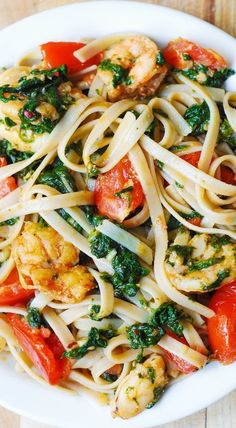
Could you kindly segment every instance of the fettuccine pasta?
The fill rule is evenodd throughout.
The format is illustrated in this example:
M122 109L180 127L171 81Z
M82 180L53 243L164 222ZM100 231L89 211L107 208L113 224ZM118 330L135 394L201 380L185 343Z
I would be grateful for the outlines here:
M195 372L212 359L217 359L226 364L236 360L236 343L230 326L235 320L234 310L236 267L236 109L236 93L224 91L223 82L234 73L220 54L181 38L170 42L163 50L145 35L119 34L85 42L49 42L31 51L18 60L15 66L2 72L0 79L0 352L11 353L19 367L36 381L56 386L66 391L77 390L104 397L111 407L112 415L127 419L154 405L171 382L180 375ZM222 327L223 318L229 321Z

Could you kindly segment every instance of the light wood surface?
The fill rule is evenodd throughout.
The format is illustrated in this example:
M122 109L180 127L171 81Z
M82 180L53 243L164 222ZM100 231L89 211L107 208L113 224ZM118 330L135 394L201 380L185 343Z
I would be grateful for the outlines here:
M171 7L197 16L216 25L234 36L236 35L236 0L153 0L148 2ZM236 428L236 391L208 408L194 415L171 424L164 425L163 428ZM79 2L77 0L73 1L61 0L0 0L0 29L18 20L27 16L47 9L66 4ZM54 428L30 420L24 417L21 417L7 410L0 408L0 428Z

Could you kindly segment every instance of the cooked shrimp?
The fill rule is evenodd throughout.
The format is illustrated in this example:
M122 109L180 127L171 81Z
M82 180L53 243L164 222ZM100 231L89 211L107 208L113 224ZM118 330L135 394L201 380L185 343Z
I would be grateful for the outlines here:
M24 279L24 284L21 284L26 288L35 288L41 290L54 299L67 303L75 303L80 301L84 298L88 291L95 287L94 279L85 266L78 266L79 260L79 250L70 243L65 241L52 227L41 227L38 223L26 222L21 234L16 240L13 245L13 256L18 270L20 274Z
M150 406L157 401L167 383L167 377L165 371L165 364L162 357L155 354L153 354L142 364L137 364L135 368L125 377L119 385L116 391L115 396L111 404L113 417L118 416L124 419L127 419L136 415L144 410L148 405Z
M227 236L220 237L208 235L204 233L195 235L191 238L189 231L185 230L178 233L173 244L169 247L165 265L169 277L175 287L186 292L195 292L199 293L208 292L235 278L236 274L235 256L236 252L236 244L231 241Z
M45 123L49 121L56 123L60 118L62 114L56 106L47 101L47 97L43 101L40 96L37 99L37 106L34 111L38 114L35 120L31 121L30 126L26 129L21 127L22 118L21 117L22 110L29 99L25 94L21 94L20 99L14 99L7 102L0 101L0 130L1 138L9 140L15 149L22 151L36 151L40 144L44 142L44 134L47 132L46 127L38 135L38 131L34 131L33 127L41 124L46 119ZM25 77L29 80L36 77L30 72L34 69L43 70L43 65L42 63L36 67L22 67L24 66L13 67L0 74L0 87L7 84L13 87L17 87L21 78ZM69 104L83 96L80 90L69 81L61 83L57 88L57 95L65 100ZM12 119L15 124L13 124L9 127L5 121L5 117ZM46 76L42 73L37 75L37 79L44 81ZM32 114L32 112L28 112L28 114ZM31 146L28 145L32 142Z
M117 44L113 46L106 52L105 56L106 60L98 68L98 74L107 87L108 98L112 101L127 97L145 97L154 95L157 88L165 76L167 69L166 65L157 65L157 56L160 51L157 45L147 37L139 35L129 37ZM117 86L114 80L114 66L119 66L121 73L123 69L124 78ZM105 64L111 64L113 67L106 67ZM110 63L105 62L109 59Z

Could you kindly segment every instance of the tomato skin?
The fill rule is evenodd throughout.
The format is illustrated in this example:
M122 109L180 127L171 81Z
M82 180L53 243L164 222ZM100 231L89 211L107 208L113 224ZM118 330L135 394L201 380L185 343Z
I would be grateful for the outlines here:
M7 195L7 194L11 192L17 188L17 185L14 177L8 177L5 179L0 181L0 199Z
M167 359L168 359L173 362L178 370L183 373L187 374L196 371L196 367L192 365L186 361L174 354L162 348L162 350ZM188 344L185 338L183 337L179 337L175 334L173 332L169 332L168 330L168 335L182 343L188 346Z
M144 202L144 196L142 188L130 161L126 155L114 168L102 175L98 176L95 186L95 203L100 214L117 221L122 222L127 216ZM114 194L129 186L133 186L133 190L129 192L130 200L126 198L120 198Z
M218 360L224 364L229 364L236 360L236 279L223 286L215 292L209 303L209 307L215 311L215 316L207 320L208 333L209 343L214 356Z
M22 303L26 303L27 302L32 298L34 297L34 291L32 290L27 290L22 287L20 283L19 276L16 268L14 268L11 272L7 279L5 280L3 284L0 284L0 306L8 305L11 306Z
M41 334L40 329L30 327L25 320L16 314L7 314L6 317L13 330L16 337L21 347L46 381L53 385L58 384L60 380L65 380L69 373L71 367L69 361L65 358L57 359L47 343Z
M182 155L181 158L182 159L189 163L193 166L197 168L198 167L198 163L201 155L201 152L199 151L191 153L184 155Z
M196 218L188 219L188 222L196 226L200 226L202 218L200 217L194 217Z
M236 176L234 172L229 168L223 165L222 164L220 169L221 171L221 180L226 183L229 184L236 185Z
M68 74L72 75L92 65L97 65L101 62L103 55L101 52L83 63L76 58L73 54L75 51L81 48L86 45L84 43L76 42L48 42L48 43L41 45L41 51L44 59L46 63L49 68L55 68L61 66L62 64L66 64L68 69Z
M8 177L0 181L0 199L2 198L12 191L16 189L17 187L16 181L14 177ZM7 165L7 162L5 158L4 157L0 157L0 167L3 167Z
M216 52L210 49L203 48L195 43L185 39L181 38L177 38L177 39L170 41L165 49L164 48L163 54L166 61L168 63L172 66L179 69L187 69L192 67L192 61L205 66L213 70L219 70L223 68L227 67L227 63L225 59ZM192 59L184 59L183 54L189 54Z
M5 158L4 157L0 157L0 167L8 165L7 164L7 162Z

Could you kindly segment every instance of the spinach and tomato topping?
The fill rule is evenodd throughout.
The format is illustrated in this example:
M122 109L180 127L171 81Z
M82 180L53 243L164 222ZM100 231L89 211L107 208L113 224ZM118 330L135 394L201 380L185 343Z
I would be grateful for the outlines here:
M235 71L226 67L219 70L213 70L209 67L202 64L199 64L194 62L191 68L184 69L180 69L174 68L173 71L177 73L180 73L191 80L196 81L202 85L212 87L221 88L226 80L231 76L235 74Z
M191 135L198 136L204 133L208 130L208 126L210 118L210 112L207 104L204 100L201 104L195 104L186 109L184 116L185 119L191 127L192 129ZM224 116L224 112L222 112L219 104L220 112L222 115L222 119L219 130L218 139L217 143L227 143L231 148L236 149L236 137L233 129L228 121Z
M93 255L98 258L102 258L107 256L112 250L116 248L116 243L112 239L98 231L95 230L90 233L89 238L90 248Z
M138 258L136 254L121 246L117 246L116 251L117 251L116 255L112 258L112 266L114 270L114 275L102 274L104 279L112 284L114 288L114 292L116 297L124 298L131 297L135 296L138 290L138 283L142 277L148 275L149 270L141 265Z
M82 208L85 213L86 218L89 224L95 228L96 227L100 225L105 218L105 217L98 214L95 207L93 206L83 206Z
M175 304L167 303L163 303L160 307L153 311L149 319L146 323L134 324L128 327L127 327L126 331L130 346L134 349L143 349L154 345L158 343L161 338L165 335L166 331L170 330L175 333L179 337L183 337L183 326L181 320L186 319L186 317L183 312L178 309Z
M28 76L24 76L20 78L16 86L10 86L8 83L0 87L0 100L5 103L17 100L24 102L23 107L20 109L18 114L21 121L20 128L20 135L22 140L30 142L33 141L33 134L41 134L45 132L50 133L73 101L73 98L68 94L59 93L58 87L63 83L68 82L66 65L61 66L53 69L45 70L33 69ZM47 111L50 104L52 112ZM42 107L44 108L45 112L42 112Z
M41 184L45 184L56 189L61 193L66 193L73 192L77 191L77 187L73 178L67 167L61 162L59 158L56 158L54 162L46 167L39 177L37 181Z
M72 349L72 350L64 352L64 356L70 359L79 359L86 355L88 351L94 350L97 348L103 348L107 347L108 343L108 340L115 336L116 336L116 332L112 329L98 329L94 327L92 327L89 332L88 335L87 339L83 345Z
M39 328L43 326L45 326L45 322L38 308L33 307L29 306L27 310L27 321L30 326L34 328Z
M184 116L184 118L192 128L192 135L197 136L201 134L206 132L208 128L208 124L210 119L210 113L209 108L206 102L204 101L200 104L195 104L186 109Z
M40 175L37 180L38 183L47 185L56 189L61 193L65 193L76 192L77 188L73 177L66 166L61 162L59 158L56 158L52 164L48 165ZM81 232L82 230L81 226L62 208L57 210L58 214L72 226L76 231Z

